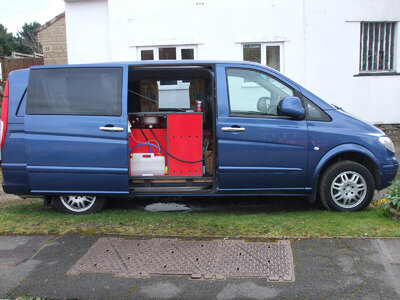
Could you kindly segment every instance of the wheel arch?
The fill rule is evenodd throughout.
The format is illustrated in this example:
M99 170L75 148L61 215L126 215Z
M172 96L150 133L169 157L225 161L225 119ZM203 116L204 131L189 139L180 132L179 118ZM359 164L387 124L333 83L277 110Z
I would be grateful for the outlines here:
M380 166L379 162L372 152L366 148L360 145L356 144L343 144L334 148L329 151L322 157L314 171L312 177L312 181L311 183L314 188L318 186L318 182L321 175L329 166L336 162L344 160L348 160L360 163L368 169L371 173L374 179L375 188L379 190L381 185L381 175L379 166Z

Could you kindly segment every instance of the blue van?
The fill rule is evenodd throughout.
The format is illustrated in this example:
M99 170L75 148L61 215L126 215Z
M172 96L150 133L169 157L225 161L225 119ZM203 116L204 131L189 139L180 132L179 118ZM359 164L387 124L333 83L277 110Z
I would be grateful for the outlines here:
M278 72L263 65L247 62L197 61L140 61L142 62L54 66L36 66L10 73L6 84L1 117L1 151L4 192L18 195L42 195L46 202L52 201L59 212L77 214L98 213L109 196L162 196L275 195L308 196L313 203L318 197L327 208L334 211L359 211L369 204L375 191L387 187L397 174L398 164L392 141L380 130L329 104Z

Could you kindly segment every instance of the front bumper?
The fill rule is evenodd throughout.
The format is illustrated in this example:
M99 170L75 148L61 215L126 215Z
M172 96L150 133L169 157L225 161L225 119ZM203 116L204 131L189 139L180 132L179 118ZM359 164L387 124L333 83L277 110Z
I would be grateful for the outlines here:
M391 184L391 183L395 178L397 174L399 167L397 160L396 161L396 162L392 164L388 165L383 165L381 171L381 184L380 188L382 189L385 188Z

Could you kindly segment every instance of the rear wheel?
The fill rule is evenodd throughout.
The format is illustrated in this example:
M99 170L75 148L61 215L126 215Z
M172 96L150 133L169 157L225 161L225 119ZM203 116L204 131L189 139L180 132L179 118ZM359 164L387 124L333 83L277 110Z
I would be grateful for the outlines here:
M100 211L104 206L106 199L103 197L84 195L65 195L61 196L57 196L53 198L53 202L57 210L62 213L71 214L87 214L96 213Z
M334 164L327 169L322 175L319 186L319 194L322 202L327 209L334 211L358 211L364 209L371 201L375 190L374 180L372 175L367 168L360 164L352 161L342 161Z

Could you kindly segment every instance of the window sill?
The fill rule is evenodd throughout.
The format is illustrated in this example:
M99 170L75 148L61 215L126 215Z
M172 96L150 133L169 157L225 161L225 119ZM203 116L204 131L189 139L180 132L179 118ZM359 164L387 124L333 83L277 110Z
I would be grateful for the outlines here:
M360 73L352 76L355 77L372 76L399 76L400 74L400 73L396 72L367 72L363 73Z

